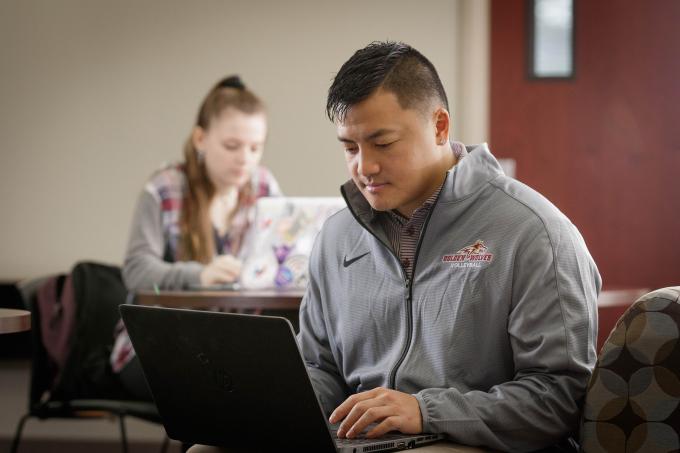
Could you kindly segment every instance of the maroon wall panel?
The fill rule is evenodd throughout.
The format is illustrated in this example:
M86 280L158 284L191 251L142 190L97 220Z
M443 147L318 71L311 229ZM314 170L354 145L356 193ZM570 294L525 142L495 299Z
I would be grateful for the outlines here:
M577 0L576 9L575 59L576 77L569 81L530 81L526 75L526 2L522 0L492 0L491 27L491 96L490 143L495 156L514 158L517 162L517 178L543 193L565 213L581 231L600 269L606 288L633 287L656 287L680 285L680 0L656 0L649 2L634 0Z

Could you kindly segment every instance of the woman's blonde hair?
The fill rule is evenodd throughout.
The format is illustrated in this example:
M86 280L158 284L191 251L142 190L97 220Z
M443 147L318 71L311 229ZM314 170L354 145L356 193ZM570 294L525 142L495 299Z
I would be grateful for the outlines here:
M200 158L190 134L184 146L184 163L187 180L187 189L180 217L180 235L178 257L182 261L192 260L207 264L213 258L215 250L215 239L209 211L211 202L217 191L208 176L204 159ZM261 100L244 85L238 76L229 76L216 84L207 94L200 107L195 125L207 131L212 121L228 108L234 108L246 114L265 113L265 107ZM237 209L248 195L249 183L239 193Z

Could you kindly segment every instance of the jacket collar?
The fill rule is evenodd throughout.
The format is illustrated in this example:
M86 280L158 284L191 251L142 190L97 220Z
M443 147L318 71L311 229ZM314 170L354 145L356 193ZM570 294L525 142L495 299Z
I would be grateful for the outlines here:
M446 178L437 202L452 202L463 199L473 194L482 188L490 181L503 173L499 163L491 153L486 142L478 145L467 145L459 160L447 173ZM351 179L340 187L340 189L350 211L363 225L371 229L373 233L382 236L379 232L377 215L378 211L373 209Z

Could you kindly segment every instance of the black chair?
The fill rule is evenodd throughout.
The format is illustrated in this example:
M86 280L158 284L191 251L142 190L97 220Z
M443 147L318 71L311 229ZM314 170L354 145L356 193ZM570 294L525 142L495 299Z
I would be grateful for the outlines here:
M11 448L12 453L17 452L25 422L32 417L42 419L57 418L78 419L107 418L116 417L119 421L122 449L124 453L128 451L125 417L130 416L156 423L162 423L154 402L128 400L109 366L109 356L114 340L113 336L114 328L119 319L118 306L126 301L126 293L119 267L90 262L81 262L74 267L71 273L75 317L66 358L61 369L55 371L55 365L47 353L41 326L41 318L60 316L60 308L57 303L51 313L41 313L35 297L29 297L26 302L32 313L32 357L28 412L20 419ZM161 448L162 453L167 450L168 439L166 435Z

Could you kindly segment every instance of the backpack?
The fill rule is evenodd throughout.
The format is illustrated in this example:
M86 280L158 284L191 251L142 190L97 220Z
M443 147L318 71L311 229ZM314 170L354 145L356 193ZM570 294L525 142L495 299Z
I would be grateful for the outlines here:
M35 300L34 314L35 318L37 348L34 354L43 353L46 357L42 362L47 364L42 372L43 380L41 393L47 391L48 395L42 394L38 398L66 400L80 398L125 398L123 391L109 364L109 359L114 340L114 328L119 319L118 306L126 301L127 291L123 283L119 267L93 262L80 262L75 265L70 274L53 276L45 281L38 289Z

